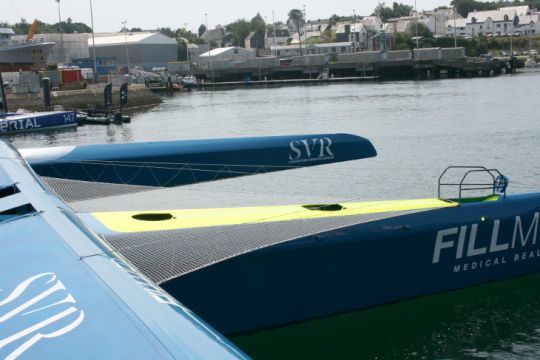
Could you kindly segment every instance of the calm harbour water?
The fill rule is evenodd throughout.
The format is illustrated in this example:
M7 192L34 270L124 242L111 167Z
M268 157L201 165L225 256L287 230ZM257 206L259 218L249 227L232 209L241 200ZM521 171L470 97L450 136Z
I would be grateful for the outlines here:
M413 81L231 90L227 91L196 91L163 98L164 102L155 108L134 114L131 124L103 126L86 126L70 131L18 135L7 138L20 148L98 143L268 135L349 132L371 139L380 154L377 158L226 181L200 186L205 190L237 197L241 194L297 198L326 197L337 201L352 200L429 197L436 195L437 178L447 165L484 165L498 168L511 178L509 192L540 191L540 116L538 109L540 72L492 78L463 79L417 82ZM527 277L379 307L342 316L265 332L235 339L248 353L258 358L338 358L383 359L449 359L476 358L499 359L540 359L540 274Z

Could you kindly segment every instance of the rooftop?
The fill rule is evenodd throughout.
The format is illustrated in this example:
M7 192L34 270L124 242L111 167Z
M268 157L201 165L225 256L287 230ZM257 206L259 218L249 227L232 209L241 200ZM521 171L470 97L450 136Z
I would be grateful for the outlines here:
M96 47L101 46L108 46L130 44L177 44L176 40L168 37L159 33L151 32L128 32L127 36L123 33L118 33L115 35L95 37L95 43ZM92 47L92 40L90 37L88 40L88 45Z
M0 34L7 35L13 35L16 33L13 30L13 29L5 27L0 27Z

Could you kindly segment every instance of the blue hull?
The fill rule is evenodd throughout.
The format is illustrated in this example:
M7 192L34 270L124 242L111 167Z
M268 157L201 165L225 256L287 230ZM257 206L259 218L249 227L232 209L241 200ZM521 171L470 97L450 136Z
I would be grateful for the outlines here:
M161 286L225 334L237 334L345 312L414 297L451 290L540 271L540 244L537 245L540 207L540 194L510 196L493 202L472 204L399 216L303 238L234 258L166 282Z
M0 116L0 134L5 134L29 131L36 131L47 130L56 128L73 127L77 125L76 113L71 111L55 111L53 112L43 112L16 114L12 113L4 114L7 116Z
M317 134L315 135L283 136L270 136L266 137L171 141L140 143L112 144L78 146L70 148L27 149L21 152L38 175L76 180L135 185L169 187L290 169L327 164L376 156L376 151L371 143L362 137L346 134Z

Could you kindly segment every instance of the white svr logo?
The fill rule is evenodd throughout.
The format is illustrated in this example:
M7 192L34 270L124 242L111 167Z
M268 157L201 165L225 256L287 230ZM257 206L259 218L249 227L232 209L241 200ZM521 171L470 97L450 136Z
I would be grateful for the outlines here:
M76 307L76 301L71 294L66 292L66 288L62 282L58 280L54 273L41 273L25 280L15 287L15 288L8 296L3 299L0 298L0 327L5 324L15 323L19 317L26 316L43 310L52 308L62 304L67 304L62 307L53 315L29 327L0 340L0 355L7 346L21 340L25 340L18 347L10 352L5 358L7 360L14 360L37 343L43 339L50 339L58 337L68 333L80 325L84 318L84 311L80 310ZM23 303L21 299L27 293L27 289L31 284L41 282L48 288ZM41 330L46 327L69 317L73 319L69 324L60 329L47 333L42 333ZM51 303L47 303L47 298L58 292L64 292L66 295L62 300ZM34 309L30 308L37 304L42 304L40 308ZM9 304L10 311L5 310ZM0 289L0 294L4 290ZM17 305L17 301L21 303Z

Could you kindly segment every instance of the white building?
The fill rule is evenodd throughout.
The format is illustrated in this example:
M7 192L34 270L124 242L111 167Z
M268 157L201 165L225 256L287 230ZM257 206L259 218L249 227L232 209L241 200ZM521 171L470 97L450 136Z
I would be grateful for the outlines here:
M265 48L269 49L272 46L277 46L286 45L291 38L288 28L275 28L277 29L268 30L265 34Z
M532 31L536 32L540 31L540 19L531 12L528 6L517 6L513 7L504 7L497 10L481 11L474 11L469 13L466 19L461 19L455 21L456 35L469 36L473 37L481 34L488 36L505 36L517 34L527 34ZM450 19L446 23L447 35L452 36L454 33L454 20Z
M535 12L528 15L519 15L519 25L515 33L517 35L524 35L535 34L540 33L540 14Z
M311 55L320 54L335 55L345 53L349 53L353 51L353 44L350 42L339 42L337 43L331 43L311 44L307 46L307 49ZM271 54L279 58L285 58L307 54L306 50L306 46L302 45L301 51L299 45L286 45L284 46L271 46Z
M383 23L379 16L364 16L360 21L365 27L368 31L372 33L376 33L382 30L384 24Z
M447 21L446 25L447 31L447 35L449 36L453 36L454 34L460 36L470 36L468 31L467 24L467 19L465 18L459 18L461 19L449 20Z
M256 52L252 50L239 47L225 47L219 48L212 49L204 53L199 55L199 63L202 65L207 65L213 61L245 61L256 57Z
M114 59L114 65L128 65L128 55L130 67L137 66L147 69L155 67L166 67L168 62L176 61L178 56L178 45L176 40L159 33L153 32L129 32L126 34L122 33L108 34L105 36L95 36L95 52L97 58L107 58ZM88 46L92 54L93 42L91 37L88 40Z
M452 8L444 8L442 9L436 9L428 11L422 11L421 14L424 17L430 20L426 25L433 34L435 36L446 35L447 33L446 25L447 21L453 21L454 17L457 19L463 19L463 17L456 11Z
M360 22L344 22L336 24L336 41L344 43L349 42L353 43L354 47L360 49L365 48L370 32L365 24Z

